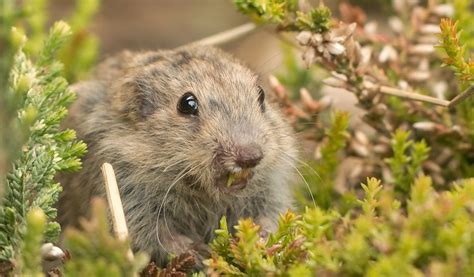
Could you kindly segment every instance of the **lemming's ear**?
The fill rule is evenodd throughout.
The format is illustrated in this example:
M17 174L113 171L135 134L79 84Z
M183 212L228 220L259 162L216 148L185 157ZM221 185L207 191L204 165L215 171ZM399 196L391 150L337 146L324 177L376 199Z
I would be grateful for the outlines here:
M123 110L126 114L128 116L135 120L143 120L150 116L158 107L159 102L157 98L157 93L153 85L153 75L146 73L146 68L150 66L155 65L162 62L165 58L163 51L144 52L130 56L127 62L130 70L132 71L136 70L141 73L126 80L123 86L124 98L122 102L124 103Z
M144 120L151 115L152 115L157 108L159 103L157 97L157 93L152 85L151 81L141 77L135 77L137 78L132 78L124 83L120 89L120 97L119 95L121 106L119 109L122 114L123 115L133 120L138 121Z

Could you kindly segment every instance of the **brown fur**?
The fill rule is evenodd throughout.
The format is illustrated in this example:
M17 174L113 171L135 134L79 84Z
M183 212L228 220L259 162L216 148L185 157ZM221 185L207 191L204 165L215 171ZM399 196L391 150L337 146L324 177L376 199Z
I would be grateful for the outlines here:
M60 201L60 220L63 225L77 224L77 217L87 214L91 196L104 194L100 169L101 163L110 162L115 169L134 250L147 251L158 263L164 263L169 252L179 253L191 247L207 244L211 239L221 217L226 216L231 227L241 217L252 217L269 232L277 226L278 214L291 207L292 199L289 184L293 174L295 154L294 139L290 128L267 100L265 111L259 109L257 76L230 56L212 47L189 46L170 51L133 53L126 52L107 60L98 67L95 80L80 83L72 87L78 94L78 99L71 108L66 126L77 130L78 136L88 144L88 153L83 159L83 169L78 173L59 177L65 188ZM253 170L254 175L243 190L227 191L218 187L216 179L232 167L236 152L235 146L242 143L252 143L262 148L263 158ZM192 91L199 101L199 115L194 118L177 113L177 102L184 93Z

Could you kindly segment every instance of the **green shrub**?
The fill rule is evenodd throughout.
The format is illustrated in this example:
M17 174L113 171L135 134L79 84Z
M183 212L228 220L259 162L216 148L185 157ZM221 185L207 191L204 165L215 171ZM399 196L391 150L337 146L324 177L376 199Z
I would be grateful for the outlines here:
M474 272L474 218L472 213L474 206L474 178L457 183L451 191L435 192L430 177L420 176L414 182L408 199L396 200L393 190L382 186L378 179L368 179L366 184L362 184L366 196L359 202L359 206L344 216L331 209L309 208L299 216L291 211L281 217L278 231L265 239L259 236L260 227L248 219L240 220L233 236L228 233L225 218L221 222L221 229L216 232L217 236L211 246L213 251L212 258L206 262L209 267L207 273L237 276L251 275L298 276L328 275L333 276L424 276L471 276ZM400 201L407 201L407 210L400 208Z

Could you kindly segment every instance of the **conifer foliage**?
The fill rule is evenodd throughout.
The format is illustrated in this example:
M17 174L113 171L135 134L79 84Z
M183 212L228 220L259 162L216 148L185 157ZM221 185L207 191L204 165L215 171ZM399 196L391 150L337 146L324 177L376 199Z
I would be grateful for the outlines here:
M63 22L58 22L51 29L38 56L34 60L24 53L24 47L27 38L17 33L21 40L13 61L7 93L12 94L18 99L18 122L28 130L28 138L22 148L18 159L14 161L12 169L6 178L6 188L0 211L0 260L9 260L17 256L19 247L25 231L25 221L27 213L34 208L40 208L46 215L49 221L45 230L47 240L54 240L60 232L59 224L55 222L56 210L53 206L57 201L61 188L60 184L54 181L55 172L66 170L76 170L80 168L80 162L78 158L84 153L86 148L84 144L75 140L75 133L71 130L60 130L58 126L67 113L67 106L74 100L75 94L69 90L67 81L61 76L62 64L56 60L56 54L70 34L69 26Z

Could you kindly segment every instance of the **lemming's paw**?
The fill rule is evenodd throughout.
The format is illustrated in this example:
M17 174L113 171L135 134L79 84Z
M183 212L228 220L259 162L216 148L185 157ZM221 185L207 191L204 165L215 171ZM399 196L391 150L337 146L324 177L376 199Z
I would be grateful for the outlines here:
M164 235L160 236L160 238L162 246L167 253L172 253L178 255L183 253L190 248L194 241L188 237L184 235L173 233L175 232L165 232Z
M201 243L195 243L193 244L192 244L190 249L189 252L190 253L194 256L196 263L194 269L198 271L203 270L204 266L203 261L211 256L211 252L210 248L207 244Z

